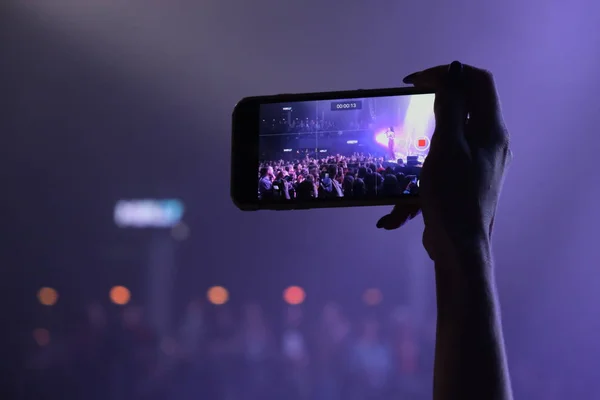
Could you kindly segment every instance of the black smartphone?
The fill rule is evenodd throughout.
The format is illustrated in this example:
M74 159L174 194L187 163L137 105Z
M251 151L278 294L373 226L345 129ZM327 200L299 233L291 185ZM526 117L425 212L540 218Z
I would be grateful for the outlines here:
M435 124L433 110L435 94L431 92L413 88L396 88L317 93L289 94L244 98L235 106L232 117L231 198L240 210L282 210L398 204L402 202L418 203L419 179L422 164L427 156Z

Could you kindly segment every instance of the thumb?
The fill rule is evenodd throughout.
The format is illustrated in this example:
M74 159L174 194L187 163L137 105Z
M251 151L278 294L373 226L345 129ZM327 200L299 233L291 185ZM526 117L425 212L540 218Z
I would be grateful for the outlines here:
M381 218L377 223L377 228L388 230L398 229L405 224L410 220L416 217L421 211L420 207L417 205L396 205L390 213Z

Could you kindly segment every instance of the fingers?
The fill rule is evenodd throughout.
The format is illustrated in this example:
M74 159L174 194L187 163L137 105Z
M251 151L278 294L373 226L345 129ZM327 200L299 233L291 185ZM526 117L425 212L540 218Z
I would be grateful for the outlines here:
M412 84L416 87L436 91L434 110L436 122L436 128L432 142L431 152L436 153L436 148L443 148L446 152L452 148L464 150L467 146L464 137L468 112L466 103L462 64L456 61L448 65L437 66L406 77L404 81Z
M441 65L424 70L416 72L405 77L402 81L406 84L411 84L425 89L436 90L440 89L445 77L449 67L449 65Z
M380 219L377 223L377 228L382 229L389 230L398 229L410 220L417 216L421 211L419 206L413 206L395 206L391 213L386 215Z
M470 120L478 120L482 119L488 121L492 121L497 123L502 122L502 117L500 107L500 103L493 75L488 71L464 64L463 67L468 93Z
M455 62L449 65L441 65L408 75L403 81L408 84L412 84L416 87L436 91L436 127L443 128L444 133L450 132L457 133L456 128L461 126L468 113L468 121L467 138L470 145L487 146L507 143L508 135L503 118L498 94L492 74L488 71L468 65ZM459 65L462 69L462 79L452 79L453 72L457 70Z
M508 140L508 132L505 126L498 94L493 75L488 71L464 64L465 81L467 84L467 104L469 112L469 117L467 133L469 143L478 145L479 147L488 148L506 144Z

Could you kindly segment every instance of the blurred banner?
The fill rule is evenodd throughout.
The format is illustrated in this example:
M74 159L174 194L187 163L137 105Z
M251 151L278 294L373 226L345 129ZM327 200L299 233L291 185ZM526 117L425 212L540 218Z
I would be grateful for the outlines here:
M114 211L114 220L117 226L122 227L146 228L150 227L157 228L169 228L179 223L183 216L184 212L184 206L181 201L174 199L162 200L148 199L142 200L121 200L116 203Z

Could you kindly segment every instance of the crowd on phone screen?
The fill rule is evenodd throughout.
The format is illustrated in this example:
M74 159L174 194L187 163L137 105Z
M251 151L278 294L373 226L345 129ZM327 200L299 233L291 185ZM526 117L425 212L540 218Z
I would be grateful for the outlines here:
M343 198L362 199L377 196L395 196L403 194L416 194L418 190L418 178L421 168L420 164L405 165L402 159L395 162L387 162L381 157L374 157L362 154L353 154L349 156L338 155L320 158L316 157L309 157L291 162L282 160L264 161L259 165L258 184L258 195L261 200L272 201L296 199L301 200L337 198Z

